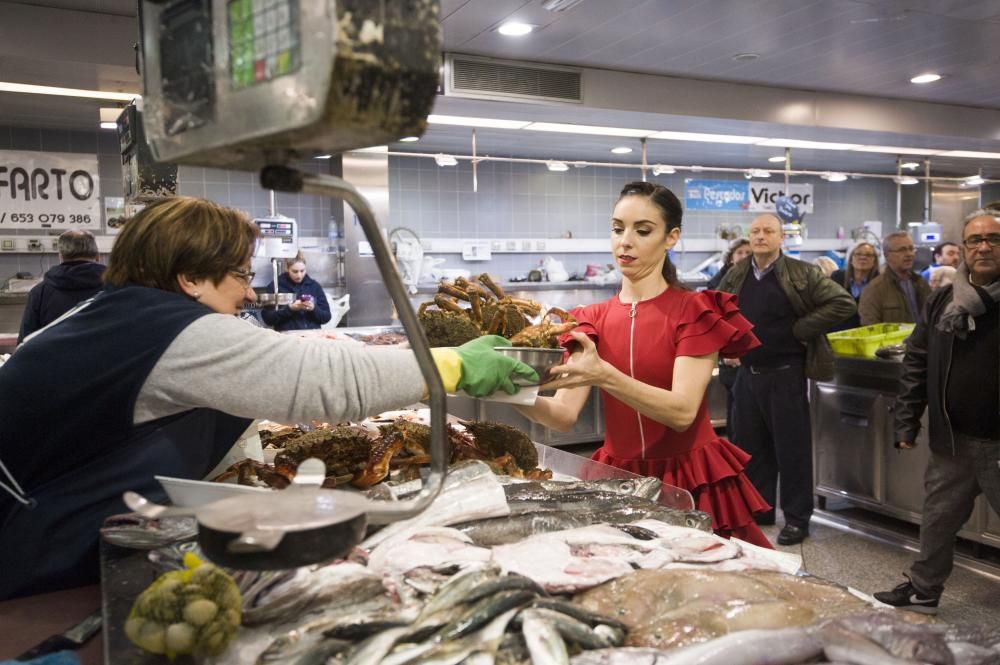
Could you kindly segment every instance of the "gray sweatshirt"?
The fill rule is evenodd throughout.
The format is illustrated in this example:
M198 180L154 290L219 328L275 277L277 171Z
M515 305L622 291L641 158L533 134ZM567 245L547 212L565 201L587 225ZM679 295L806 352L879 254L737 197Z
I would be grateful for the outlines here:
M198 319L182 331L162 355L139 392L134 413L134 424L139 424L194 408L207 407L240 417L267 419L283 423L307 422L314 419L332 422L358 419L417 402L423 394L425 383L412 351L366 347L317 338L296 337L257 327L231 315L211 314Z

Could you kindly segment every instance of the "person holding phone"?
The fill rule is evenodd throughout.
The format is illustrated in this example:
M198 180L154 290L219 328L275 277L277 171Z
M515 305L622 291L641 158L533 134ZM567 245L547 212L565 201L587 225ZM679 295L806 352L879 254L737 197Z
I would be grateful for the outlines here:
M280 332L318 329L332 319L329 303L320 284L306 273L306 262L300 251L293 259L286 260L285 272L278 277L278 293L293 293L293 300L287 307L283 306L270 309L263 309L261 313L263 321L275 330ZM273 281L266 287L267 292L275 293L275 285Z

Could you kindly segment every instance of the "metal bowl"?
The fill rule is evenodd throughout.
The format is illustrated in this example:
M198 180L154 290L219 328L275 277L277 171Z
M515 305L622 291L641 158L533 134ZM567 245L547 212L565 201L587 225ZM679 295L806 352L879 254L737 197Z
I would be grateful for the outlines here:
M258 304L263 307L286 306L292 304L295 295L291 293L280 293L276 294L272 293L263 293L258 295Z
M493 347L497 352L515 359L532 367L539 375L539 381L531 381L515 376L512 381L518 386L531 386L540 385L550 380L550 372L552 368L561 364L565 350L564 348L551 349L547 348L521 347Z

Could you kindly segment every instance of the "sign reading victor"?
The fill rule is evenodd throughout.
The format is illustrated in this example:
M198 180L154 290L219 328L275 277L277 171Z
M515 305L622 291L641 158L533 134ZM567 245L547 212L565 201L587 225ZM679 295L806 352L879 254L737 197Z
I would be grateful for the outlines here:
M738 211L747 209L749 198L747 182L734 181L694 179L685 179L685 209L692 210Z
M0 151L0 229L100 228L101 208L97 159L95 155L26 151Z
M750 188L749 205L747 209L754 212L775 212L775 203L779 197L786 195L784 184L750 181ZM798 207L801 212L808 213L813 213L813 184L789 184L787 195Z

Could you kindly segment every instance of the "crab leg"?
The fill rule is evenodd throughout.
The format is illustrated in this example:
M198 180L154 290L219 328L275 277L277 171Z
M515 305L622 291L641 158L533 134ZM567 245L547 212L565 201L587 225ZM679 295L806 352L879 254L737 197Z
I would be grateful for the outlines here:
M517 307L521 311L531 316L537 316L541 310L541 305L535 301L523 299L512 298L508 298L509 303Z
M470 296L468 290L464 290L452 284L443 281L439 284L438 291L440 293L464 300L469 300Z
M482 329L483 319L479 293L478 290L470 289L467 296L471 305L471 316L474 322Z
M477 278L480 282L490 290L497 298L499 300L506 298L506 294L502 289L492 278L488 273L482 273Z
M441 309L451 311L457 313L465 314L466 310L453 300L451 300L441 294L437 294L434 298L434 303Z
M570 314L564 310L557 307L552 307L545 313L544 318L548 318L550 315L554 315L558 317L561 321L566 322L571 322L576 323L576 319Z

